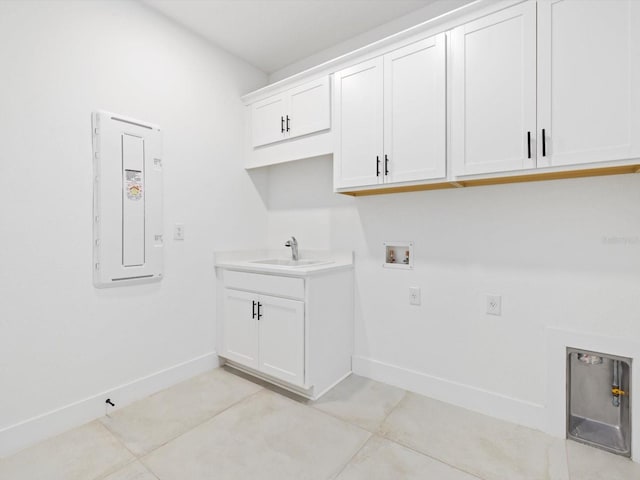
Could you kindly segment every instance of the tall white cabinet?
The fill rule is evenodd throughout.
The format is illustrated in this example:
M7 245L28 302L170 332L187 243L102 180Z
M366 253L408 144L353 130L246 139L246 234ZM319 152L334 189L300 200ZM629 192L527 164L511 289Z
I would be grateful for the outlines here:
M334 176L336 188L353 187L444 178L446 174L446 43L444 34L440 34L334 73Z
M632 159L640 155L640 95L637 87L640 77L640 2L632 0L591 1L579 0L541 0L519 4L457 27L451 33L452 81L452 119L451 144L454 175L459 176Z

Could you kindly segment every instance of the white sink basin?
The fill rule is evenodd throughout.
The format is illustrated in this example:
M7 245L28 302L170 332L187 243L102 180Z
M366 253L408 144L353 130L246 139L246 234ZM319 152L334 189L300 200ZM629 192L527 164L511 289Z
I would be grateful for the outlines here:
M325 260L309 259L294 260L286 259L267 259L265 260L256 260L249 263L252 263L275 266L297 267L310 266L324 264L333 262Z

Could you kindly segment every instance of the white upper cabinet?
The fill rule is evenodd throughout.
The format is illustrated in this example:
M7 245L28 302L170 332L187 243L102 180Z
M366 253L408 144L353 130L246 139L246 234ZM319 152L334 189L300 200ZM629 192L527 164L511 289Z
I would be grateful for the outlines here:
M328 76L324 76L318 79L274 96L256 102L251 105L251 135L253 147L258 147L293 138L329 129L331 125L330 112L330 85Z
M525 169L535 167L534 141L536 129L536 3L526 2L484 17L456 28L451 32L452 78L452 123L451 140L453 171L454 175L464 175Z
M390 183L443 178L446 174L446 61L445 36L442 34L397 50L384 56L384 127L385 183Z
M276 142L285 139L285 113L286 109L285 104L286 99L284 95L279 95L254 103L251 107L251 123L252 143L254 147L260 146Z
M578 166L592 163L630 160L640 156L640 31L640 2L632 0L541 0L516 5L453 29L451 37L452 74L452 121L451 144L454 175L459 176L548 167Z
M319 79L307 83L288 92L289 104L285 117L285 129L288 128L289 138L293 138L324 130L330 128L330 113L331 105L329 76L324 76Z
M588 1L582 0L545 0L538 3L538 166L556 166L630 159L640 156L640 2L633 0ZM542 136L543 129L545 134L543 151Z
M383 59L379 57L334 74L334 184L336 188L344 187L374 185L379 184L381 158L383 146Z
M446 174L446 54L444 33L337 72L334 76L334 113L334 184L337 189L443 178Z
M640 0L507 0L499 2L475 2L442 24L436 23L392 36L312 69L305 76L318 72L318 78L285 90L279 85L245 96L252 121L247 123L247 168L330 154L334 156L334 188L337 192L359 195L398 191L467 186L517 177L523 180L633 172L640 163Z

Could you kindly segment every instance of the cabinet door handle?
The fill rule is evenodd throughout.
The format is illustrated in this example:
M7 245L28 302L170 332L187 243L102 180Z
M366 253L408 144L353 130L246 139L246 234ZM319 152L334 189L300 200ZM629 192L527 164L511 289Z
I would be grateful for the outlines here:
M388 160L388 155L385 154L384 159L385 159L385 163L384 167L385 171L385 176L389 175L388 165L389 159Z
M546 140L545 129L542 129L542 155L543 157L546 156Z
M527 141L528 157L530 160L531 156L531 133L529 130L527 133Z
M380 174L380 161L379 156L376 156L376 176L378 177Z
M257 304L258 309L257 316L257 320L259 321L263 315L262 315L261 311L262 305L259 301Z
M287 114L286 119L286 131L289 132L290 130L290 118Z
M255 319L256 317L256 305L257 305L256 301L253 301L252 304L252 319Z
M281 133L284 133L284 118L285 117L281 116Z

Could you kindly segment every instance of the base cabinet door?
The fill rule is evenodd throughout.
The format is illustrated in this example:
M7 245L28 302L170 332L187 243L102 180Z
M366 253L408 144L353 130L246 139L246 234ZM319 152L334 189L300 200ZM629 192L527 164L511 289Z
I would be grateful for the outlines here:
M267 296L260 296L259 337L259 370L267 374L290 383L298 385L304 385L304 363L305 355L304 302Z
M281 380L300 386L304 385L305 345L305 329L304 302L225 288L222 327L222 356L237 363L254 369Z
M588 1L580 0L545 0L538 3L538 166L557 166L631 159L640 156L640 30L640 2L633 0Z
M240 364L253 368L258 368L259 364L258 356L259 350L256 294L224 288L224 309L222 322L223 332L222 350L221 354L227 358Z

